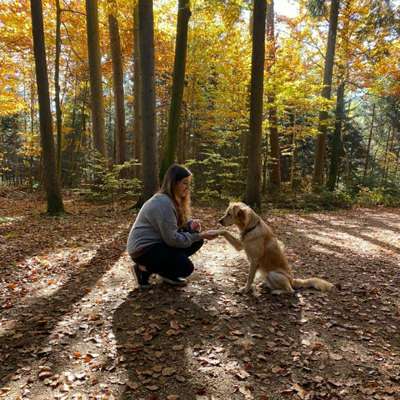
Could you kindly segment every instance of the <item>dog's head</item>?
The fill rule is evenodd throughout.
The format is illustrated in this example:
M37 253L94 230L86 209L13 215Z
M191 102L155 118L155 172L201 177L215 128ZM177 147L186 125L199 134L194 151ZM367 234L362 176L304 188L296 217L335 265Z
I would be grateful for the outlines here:
M246 204L238 202L230 203L224 215L218 222L224 226L229 226L234 224L239 226L246 226L248 221L249 215L251 210Z

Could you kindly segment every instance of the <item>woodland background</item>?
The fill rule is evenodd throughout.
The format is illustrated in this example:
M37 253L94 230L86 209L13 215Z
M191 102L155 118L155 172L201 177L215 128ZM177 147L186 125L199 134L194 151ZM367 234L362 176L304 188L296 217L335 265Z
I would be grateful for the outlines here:
M400 188L399 75L400 67L400 1L334 0L288 1L285 13L282 1L206 0L44 0L0 0L0 398L10 400L244 400L397 400L400 389L400 273L400 208ZM170 287L152 276L150 289L139 291L131 272L132 261L126 251L126 240L138 206L157 189L164 170L174 159L193 170L193 216L202 220L203 229L213 229L229 199L242 199L253 206L281 240L296 277L320 276L336 285L331 292L298 291L292 296L276 296L259 286L249 297L237 293L247 279L248 262L244 254L233 249L222 237L206 243L193 259L196 269L185 288ZM348 210L322 211L342 206Z
M49 82L47 125L52 142L41 154L39 104L37 91L30 6L27 0L0 2L0 177L2 185L24 185L34 189L41 187L72 189L93 198L109 200L121 195L145 199L158 187L158 177L173 160L186 164L194 173L194 199L207 202L243 198L253 205L259 205L262 198L291 207L314 207L347 206L354 203L395 205L399 203L400 153L399 112L399 5L397 1L363 0L290 2L298 16L290 17L274 13L274 2L235 0L162 0L139 2L121 0L99 1L43 1L44 38L48 69L38 80ZM38 10L41 1L32 1L33 9ZM35 55L41 69L45 60ZM140 85L144 79L144 90L141 98ZM57 207L62 208L60 193Z

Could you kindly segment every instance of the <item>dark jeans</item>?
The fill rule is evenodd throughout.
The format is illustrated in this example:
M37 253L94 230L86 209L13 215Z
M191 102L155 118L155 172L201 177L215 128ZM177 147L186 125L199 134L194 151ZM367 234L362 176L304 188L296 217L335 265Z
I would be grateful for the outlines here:
M202 247L204 240L194 242L189 248L176 248L168 246L164 243L154 245L144 254L134 259L135 263L145 266L149 273L156 273L164 277L171 279L175 279L179 277L184 278L188 276L193 272L194 268L193 264L189 258L192 255Z

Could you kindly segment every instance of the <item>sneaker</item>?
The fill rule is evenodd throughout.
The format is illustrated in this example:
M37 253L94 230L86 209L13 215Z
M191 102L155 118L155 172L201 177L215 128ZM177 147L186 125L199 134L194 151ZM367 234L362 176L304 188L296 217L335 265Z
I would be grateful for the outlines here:
M145 271L141 271L138 265L139 264L134 263L131 267L132 274L135 276L137 282L140 289L144 289L150 287L149 279L150 275L149 273Z
M178 277L179 278L169 278L161 276L161 277L163 281L164 282L174 286L183 286L187 285L187 283L186 279Z

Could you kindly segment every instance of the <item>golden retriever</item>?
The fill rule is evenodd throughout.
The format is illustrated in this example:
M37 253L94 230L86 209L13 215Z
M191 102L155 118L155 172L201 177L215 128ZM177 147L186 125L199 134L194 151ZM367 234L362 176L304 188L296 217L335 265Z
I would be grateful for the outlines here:
M250 207L243 203L238 202L236 203L230 203L224 215L219 221L223 226L235 225L239 228L240 234L240 240L236 238L226 230L221 229L217 232L223 236L238 251L244 249L250 264L248 277L246 285L240 290L243 293L248 293L251 289L256 273L259 272L265 276L265 285L271 289L273 294L288 293L293 293L295 288L313 288L322 291L328 291L334 286L329 282L320 278L298 279L294 279L292 270L278 241L271 229Z

